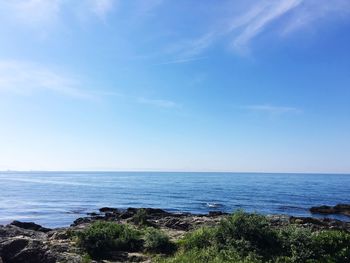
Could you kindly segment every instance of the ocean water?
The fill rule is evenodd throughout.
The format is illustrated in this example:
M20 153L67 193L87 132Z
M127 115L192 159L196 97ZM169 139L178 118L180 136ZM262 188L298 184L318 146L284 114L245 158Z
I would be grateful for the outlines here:
M123 208L132 207L149 207L162 208L169 211L200 213L219 210L229 212L240 208L251 212L255 211L266 214L286 214L298 216L311 216L308 207L319 205L334 205L338 203L350 203L350 175L328 174L287 174L231 173L176 173L154 172L0 172L0 224L6 224L13 220L32 221L50 227L68 226L77 218L104 206ZM336 218L350 221L349 217L336 216Z

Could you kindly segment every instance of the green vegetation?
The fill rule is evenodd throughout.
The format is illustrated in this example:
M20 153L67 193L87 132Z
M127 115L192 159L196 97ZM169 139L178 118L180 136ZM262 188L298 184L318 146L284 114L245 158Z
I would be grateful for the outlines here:
M140 226L149 226L150 224L147 220L147 214L145 209L139 209L133 217L132 220L135 225Z
M144 246L145 250L150 252L169 253L173 252L176 248L174 243L172 243L167 235L163 232L157 229L153 228L148 228L145 233L144 238Z
M238 211L220 223L217 227L210 227L201 228L187 235L179 241L179 250L174 256L157 260L158 262L169 263L177 263L184 262L199 263L203 262L214 263L236 262L238 263L279 262L301 263L304 262L330 262L339 263L350 262L350 234L343 231L334 231L328 230L313 232L309 229L295 227L291 226L282 228L274 228L270 226L266 218L261 215L245 213L241 211Z
M92 258L108 258L110 253L114 251L135 251L139 250L142 245L141 236L141 232L130 227L126 225L118 224L110 222L97 221L95 222L85 230L78 233L78 242L79 246L83 248Z
M203 227L188 233L175 244L171 242L166 233L152 227L137 229L128 225L99 221L92 224L88 228L77 234L78 244L87 254L84 258L84 262L90 262L90 257L94 259L108 259L113 251L142 251L153 254L167 254L168 256L159 256L154 258L156 262L167 263L181 263L186 262L197 263L224 263L228 262L247 263L273 262L282 263L300 263L304 262L313 263L319 262L336 263L350 262L350 233L344 231L330 230L314 231L310 229L292 225L281 227L272 227L265 216L237 211L214 227Z

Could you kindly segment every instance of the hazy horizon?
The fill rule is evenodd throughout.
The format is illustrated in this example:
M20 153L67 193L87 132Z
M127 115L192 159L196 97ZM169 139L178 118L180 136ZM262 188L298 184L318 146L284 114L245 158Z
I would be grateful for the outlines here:
M209 0L201 1L136 0L132 1L110 0L22 0L0 1L0 170L82 171L133 170L232 172L319 173L350 174L350 33L350 2L346 0L258 0L220 1L220 5Z

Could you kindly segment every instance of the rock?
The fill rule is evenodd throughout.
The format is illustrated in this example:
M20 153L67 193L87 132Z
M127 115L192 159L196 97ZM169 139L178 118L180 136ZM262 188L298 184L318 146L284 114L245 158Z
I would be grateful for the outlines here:
M11 238L13 239L6 240L0 243L0 255L3 261L7 263L52 263L56 262L55 257L49 253L47 246L43 244L43 242L36 240L21 238Z
M323 226L324 226L328 224L318 219L310 217L295 217L291 216L290 219L290 223L301 224L309 224Z
M338 204L335 206L326 206L326 205L315 207L311 207L310 210L311 213L326 214L340 214L350 216L350 205L348 204Z
M163 217L164 216L168 216L172 214L164 210L160 209L148 208L146 208L144 209L147 215L154 216L159 216Z
M91 218L85 217L83 218L79 218L74 221L72 225L71 223L71 226L75 226L86 223L90 223L92 221Z
M40 225L36 224L32 222L27 222L13 221L13 222L9 224L12 225L16 226L20 228L32 230L37 231L43 232L45 233L51 231L51 229L43 227Z
M226 215L228 214L221 211L209 211L208 215L211 217L219 216Z
M104 213L108 212L117 213L119 212L119 209L115 208L107 207L103 207L99 209L99 211Z
M350 204L336 204L338 205L334 206L334 209L339 213L345 215L350 216Z
M127 211L122 212L119 216L119 218L123 219L127 219L132 217L136 214L135 213Z
M90 212L92 213L87 213L88 216L99 216L99 214L94 212Z
M187 222L177 218L170 218L165 222L164 226L168 227L169 228L180 230L188 231L190 229L191 225Z
M1 226L0 229L0 241L2 237L3 238L7 238L20 236L25 237L37 239L41 239L45 238L46 234L46 233L38 231L36 231L28 229L21 228L13 225L8 225L6 226Z

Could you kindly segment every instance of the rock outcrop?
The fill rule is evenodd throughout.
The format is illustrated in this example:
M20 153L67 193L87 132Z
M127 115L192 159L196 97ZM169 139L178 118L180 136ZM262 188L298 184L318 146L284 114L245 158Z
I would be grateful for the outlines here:
M338 204L334 206L330 206L322 205L324 206L311 207L310 210L311 213L324 214L329 214L327 215L335 214L339 214L343 215L350 216L350 204Z

